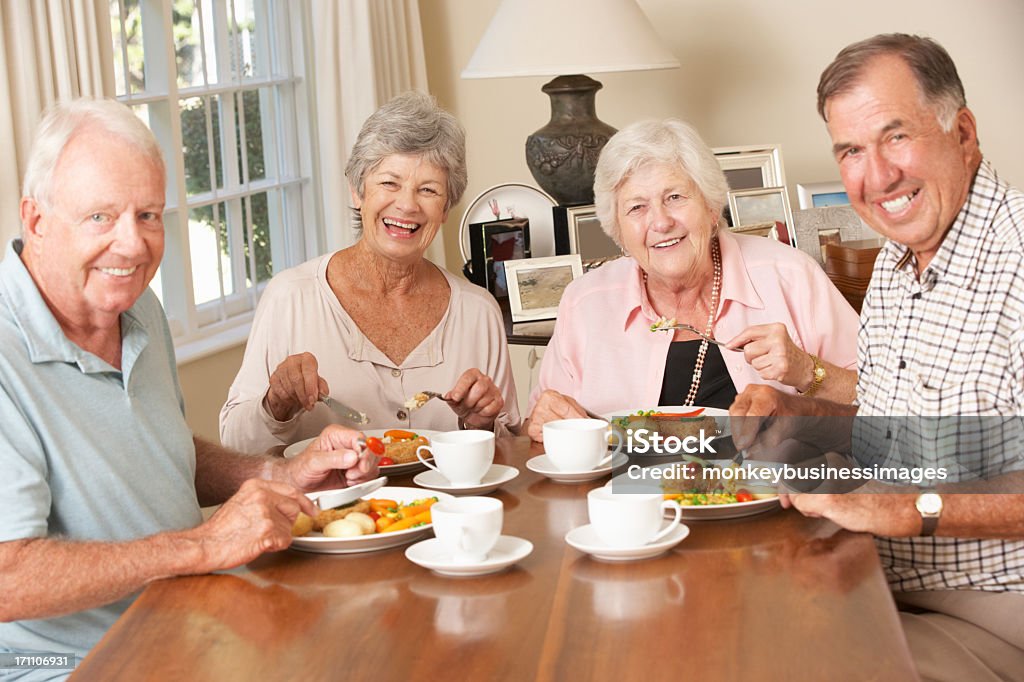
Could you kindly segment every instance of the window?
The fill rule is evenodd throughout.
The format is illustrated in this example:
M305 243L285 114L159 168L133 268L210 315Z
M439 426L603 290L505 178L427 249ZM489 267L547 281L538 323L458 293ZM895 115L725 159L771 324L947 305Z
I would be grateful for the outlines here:
M167 208L165 214L166 246L163 263L151 286L164 303L181 360L203 351L199 349L243 340L260 292L274 273L320 253L323 238L318 224L310 133L312 112L308 100L304 31L307 24L306 3L293 0L109 0L118 99L133 108L154 132L163 149L168 171Z

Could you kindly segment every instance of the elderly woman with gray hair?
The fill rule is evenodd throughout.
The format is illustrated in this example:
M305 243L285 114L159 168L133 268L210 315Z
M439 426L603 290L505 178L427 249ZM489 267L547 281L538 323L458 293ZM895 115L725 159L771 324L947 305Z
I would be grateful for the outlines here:
M568 287L560 303L555 330L543 359L539 380L530 398L530 417L524 425L533 440L542 440L544 422L619 410L681 405L728 408L739 391L750 383L768 383L783 389L849 403L855 396L857 315L810 256L764 237L736 235L718 225L729 187L712 152L689 124L670 119L635 123L615 134L601 152L595 175L595 204L601 225L627 256L588 273ZM651 326L661 318L675 319L726 343L723 349L685 330L653 332Z
M368 416L370 427L414 430L472 428L492 429L499 434L517 430L520 419L501 315L495 300L484 290L455 277L423 257L467 183L464 131L458 122L426 95L409 91L384 105L364 123L345 170L361 234L355 245L315 259L273 277L258 306L242 364L219 417L222 442L245 451L262 450L315 435L327 424L340 420L319 398L329 395ZM431 400L415 411L405 404L424 389L443 393L443 400Z

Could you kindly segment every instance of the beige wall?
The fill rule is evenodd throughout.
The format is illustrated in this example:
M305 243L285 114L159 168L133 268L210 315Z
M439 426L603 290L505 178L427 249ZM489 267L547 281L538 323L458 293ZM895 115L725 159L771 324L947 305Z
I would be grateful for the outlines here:
M1024 186L1024 157L1019 129L1024 109L1024 48L1024 3L1019 0L860 0L843 2L814 0L638 0L683 67L677 70L595 75L605 86L597 95L598 114L606 122L618 128L640 118L677 116L694 123L711 146L781 143L787 180L792 190L796 183L838 180L827 133L815 110L815 89L820 72L844 45L877 33L898 31L929 35L944 45L957 64L970 104L978 119L983 150L1006 179ZM548 97L539 90L545 78L463 80L459 77L500 0L420 0L430 86L438 101L458 116L467 129L470 183L463 203L452 210L444 235L449 269L456 270L460 259L456 232L467 202L492 184L515 181L534 183L524 161L525 138L549 119ZM585 40L565 27L566 40ZM530 36L523 36L523 49L531 49Z
M178 366L179 378L184 396L186 409L186 420L194 433L213 442L219 442L219 433L218 420L220 410L226 398L228 389L241 364L245 345L240 345L218 353Z

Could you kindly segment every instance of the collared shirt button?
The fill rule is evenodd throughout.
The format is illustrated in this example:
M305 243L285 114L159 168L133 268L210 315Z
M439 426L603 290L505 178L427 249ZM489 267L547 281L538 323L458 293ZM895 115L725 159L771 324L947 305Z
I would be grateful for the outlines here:
M401 377L402 373L402 370L398 369L393 369L391 372L392 376L398 378L396 377Z
M404 410L400 410L396 413L396 417L400 420L404 420L408 417L408 413Z
M905 369L907 365L907 364L905 360L900 360L899 365L899 369Z

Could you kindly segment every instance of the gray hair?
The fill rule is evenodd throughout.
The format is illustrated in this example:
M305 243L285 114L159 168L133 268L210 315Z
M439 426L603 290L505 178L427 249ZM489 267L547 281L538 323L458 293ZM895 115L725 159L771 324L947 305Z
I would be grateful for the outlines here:
M637 122L622 129L611 138L601 152L595 172L594 190L596 215L606 233L621 247L621 232L616 209L616 193L622 185L641 165L652 162L676 165L692 179L706 204L715 215L720 215L727 201L728 183L712 151L692 126L680 120L671 118Z
M346 178L361 199L364 195L365 179L386 157L396 154L418 155L444 170L447 175L446 211L460 201L468 182L466 162L465 131L454 116L438 106L433 97L416 91L410 91L397 96L381 107L364 122L353 148L345 170ZM359 214L356 210L356 226L361 228Z
M932 108L944 132L949 132L952 128L956 115L966 104L965 92L955 65L947 51L938 43L930 38L906 34L892 33L878 35L850 45L843 49L823 72L819 81L817 92L817 106L819 114L826 123L825 107L830 98L847 93L857 85L865 67L876 57L893 55L902 58L914 75L924 101Z
M97 126L122 141L137 148L166 174L166 170L161 150L151 130L126 106L112 99L81 98L57 103L48 108L37 128L29 155L23 182L22 196L33 199L45 207L52 207L54 189L52 183L54 170L64 149L76 132L87 126Z

